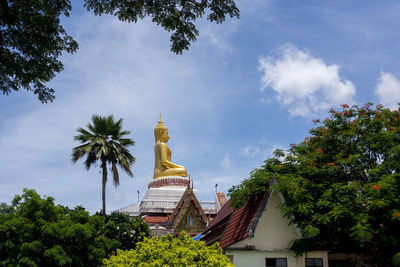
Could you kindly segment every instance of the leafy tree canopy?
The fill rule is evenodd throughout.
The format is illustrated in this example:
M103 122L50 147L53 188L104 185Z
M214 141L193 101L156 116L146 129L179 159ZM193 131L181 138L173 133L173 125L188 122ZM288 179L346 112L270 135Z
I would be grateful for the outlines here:
M132 220L126 215L118 213L112 213L105 217L105 222L104 235L111 239L115 239L119 242L117 248L123 250L135 249L138 242L142 241L146 238L150 237L151 233L148 226L141 217L137 217L136 219ZM99 216L103 214L98 213Z
M203 241L194 241L182 231L178 238L173 238L171 234L164 236L159 239L156 236L151 239L146 238L143 242L139 242L135 250L124 251L118 250L117 255L113 256L103 261L106 266L155 266L179 266L183 267L190 266L202 266L206 267L229 266L233 266L225 255L222 254L222 250L217 243L207 247Z
M54 199L50 197L41 198L35 191L25 189L22 196L16 196L10 206L4 203L0 204L0 266L97 266L101 265L103 258L110 256L117 248L126 249L132 249L136 247L136 243L151 235L146 223L142 219L130 220L126 215L115 214L105 217L98 215L90 215L84 208L79 206L73 209L59 205L54 205Z
M221 23L226 19L226 16L239 18L239 11L233 0L203 0L199 1L193 0L184 1L170 0L159 1L147 0L136 1L124 0L85 0L85 6L88 10L92 10L96 15L109 14L117 16L120 21L136 22L146 17L151 17L153 22L161 26L167 31L172 33L170 39L172 51L177 54L182 54L182 50L188 50L191 42L194 42L199 33L194 24L195 20L203 16L208 10L207 19L212 22Z
M39 101L44 102L53 101L54 97L54 89L48 87L44 84L56 76L54 75L63 69L63 63L57 59L64 52L72 53L77 50L78 46L77 42L70 36L66 32L60 23L60 15L68 16L71 9L70 1L66 0L49 1L29 0L20 1L12 0L2 0L0 3L0 90L4 94L8 94L13 90L25 89L33 92L38 95Z
M232 205L237 208L243 204L249 196L263 193L269 180L274 176L278 179L275 189L283 193L285 200L281 207L281 212L301 229L305 238L294 242L291 248L300 254L308 250L321 249L344 252L354 252L372 256L370 260L382 265L400 262L400 254L394 255L399 252L400 242L400 154L400 110L391 111L380 105L373 108L371 102L361 107L343 105L341 110L330 110L331 117L322 121L314 120L316 127L310 130L310 136L298 144L292 144L287 154L280 150L275 151L275 157L265 161L265 165L252 172L251 176L240 185L230 189Z

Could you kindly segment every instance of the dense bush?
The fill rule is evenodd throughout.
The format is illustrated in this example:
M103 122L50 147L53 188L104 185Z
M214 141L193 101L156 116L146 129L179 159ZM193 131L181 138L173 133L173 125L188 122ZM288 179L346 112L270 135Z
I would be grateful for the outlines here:
M79 206L73 209L59 205L54 205L54 199L50 197L41 198L35 191L25 189L22 196L16 196L10 206L4 203L0 204L0 266L100 266L104 257L108 257L119 248L126 249L135 248L137 242L149 236L149 231L148 227L141 218L133 221L124 215L114 214L104 217L97 214L91 216L84 208Z
M111 239L115 239L119 242L117 248L123 250L135 249L137 241L143 241L145 237L150 237L151 233L148 226L141 217L138 217L134 220L130 219L127 215L117 213L113 213L106 216L105 223L105 227L103 235Z
M194 241L182 231L178 238L174 238L169 234L158 239L156 236L151 239L146 239L142 242L138 242L136 250L128 250L126 251L118 250L117 255L113 256L103 261L106 266L140 266L144 267L157 266L182 266L180 267L193 266L215 267L222 266L233 266L225 255L222 254L222 250L217 243L211 246L207 247L203 241Z

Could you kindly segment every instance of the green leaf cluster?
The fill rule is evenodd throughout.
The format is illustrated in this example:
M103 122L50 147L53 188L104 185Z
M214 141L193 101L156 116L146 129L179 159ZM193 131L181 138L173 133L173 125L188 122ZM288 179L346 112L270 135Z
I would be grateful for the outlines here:
M118 242L118 249L125 250L134 249L137 243L151 236L151 232L148 226L141 217L138 217L133 220L126 215L118 213L112 213L105 217L105 225L103 235L111 239L116 239ZM97 215L102 215L101 213Z
M13 90L17 91L21 88L31 91L38 95L39 101L44 102L53 101L54 97L54 89L48 87L44 84L56 76L54 75L63 69L63 64L58 59L63 52L72 53L78 49L78 44L65 30L60 23L60 16L64 15L68 17L71 9L70 1L66 0L49 1L37 0L26 0L22 1L12 0L2 0L0 3L0 90L4 94L8 94Z
M22 196L16 196L10 206L4 203L0 204L0 266L98 266L102 264L102 260L115 252L117 248L126 249L136 248L136 243L151 235L147 225L141 218L133 221L123 214L113 214L106 217L95 214L91 216L83 207L79 206L73 209L59 205L55 205L52 197L41 198L34 190L25 189Z
M233 266L225 255L222 254L222 250L217 243L207 247L203 241L193 241L190 237L183 232L182 231L178 238L173 238L171 234L164 236L159 239L156 236L151 239L146 238L143 242L139 242L135 250L118 250L117 255L114 255L104 261L104 266L139 266L143 267L180 266L202 266L206 267L229 266Z
M390 264L394 255L399 252L400 242L400 156L400 110L385 109L381 104L373 107L371 102L363 106L355 106L342 105L341 110L330 110L331 116L323 121L313 120L317 127L310 129L310 135L298 144L292 144L287 153L276 151L275 157L266 161L264 166L254 171L249 178L240 185L232 188L230 192L233 207L240 207L249 196L265 192L269 180L273 175L278 179L275 189L283 193L285 201L281 206L282 214L288 218L302 230L304 238L293 242L292 249L300 254L310 250L323 249L334 251L358 253L369 255L378 264Z

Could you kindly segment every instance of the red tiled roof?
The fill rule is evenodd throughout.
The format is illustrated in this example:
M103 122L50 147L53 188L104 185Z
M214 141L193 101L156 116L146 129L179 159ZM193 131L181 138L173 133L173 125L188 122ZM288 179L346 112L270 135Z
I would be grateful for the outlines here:
M167 222L168 218L167 216L147 216L143 218L145 222L149 224L150 223L162 223Z
M230 206L230 202L228 201L222 208L215 217L206 228L201 239L201 240L206 242L206 245L211 245L215 243L215 242L219 242L223 235L225 229L233 212L232 208Z
M217 192L216 194L218 202L219 202L220 207L223 207L227 201L227 199L225 195L225 193L221 192Z
M217 224L228 216L229 216L232 214L233 210L230 205L230 203L228 200L225 204L209 224L204 231L206 231L213 227L213 226Z
M263 198L263 195L260 195L249 199L246 205L241 208L234 211L232 216L225 230L222 238L220 242L221 248L224 248L245 238L248 237L248 232L249 228L254 220Z

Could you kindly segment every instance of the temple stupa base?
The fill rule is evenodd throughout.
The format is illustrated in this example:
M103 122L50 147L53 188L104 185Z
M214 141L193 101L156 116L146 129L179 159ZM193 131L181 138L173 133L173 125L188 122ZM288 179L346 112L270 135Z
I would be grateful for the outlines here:
M185 187L185 188L190 185L190 180L188 177L174 176L168 176L164 177L161 177L153 179L148 185L149 190L150 188L169 187Z
M172 213L176 206L180 200L183 194L190 184L190 179L186 177L174 176L170 176L166 177L162 177L154 179L148 184L148 190L146 194L140 204L140 209L142 214L157 213Z

